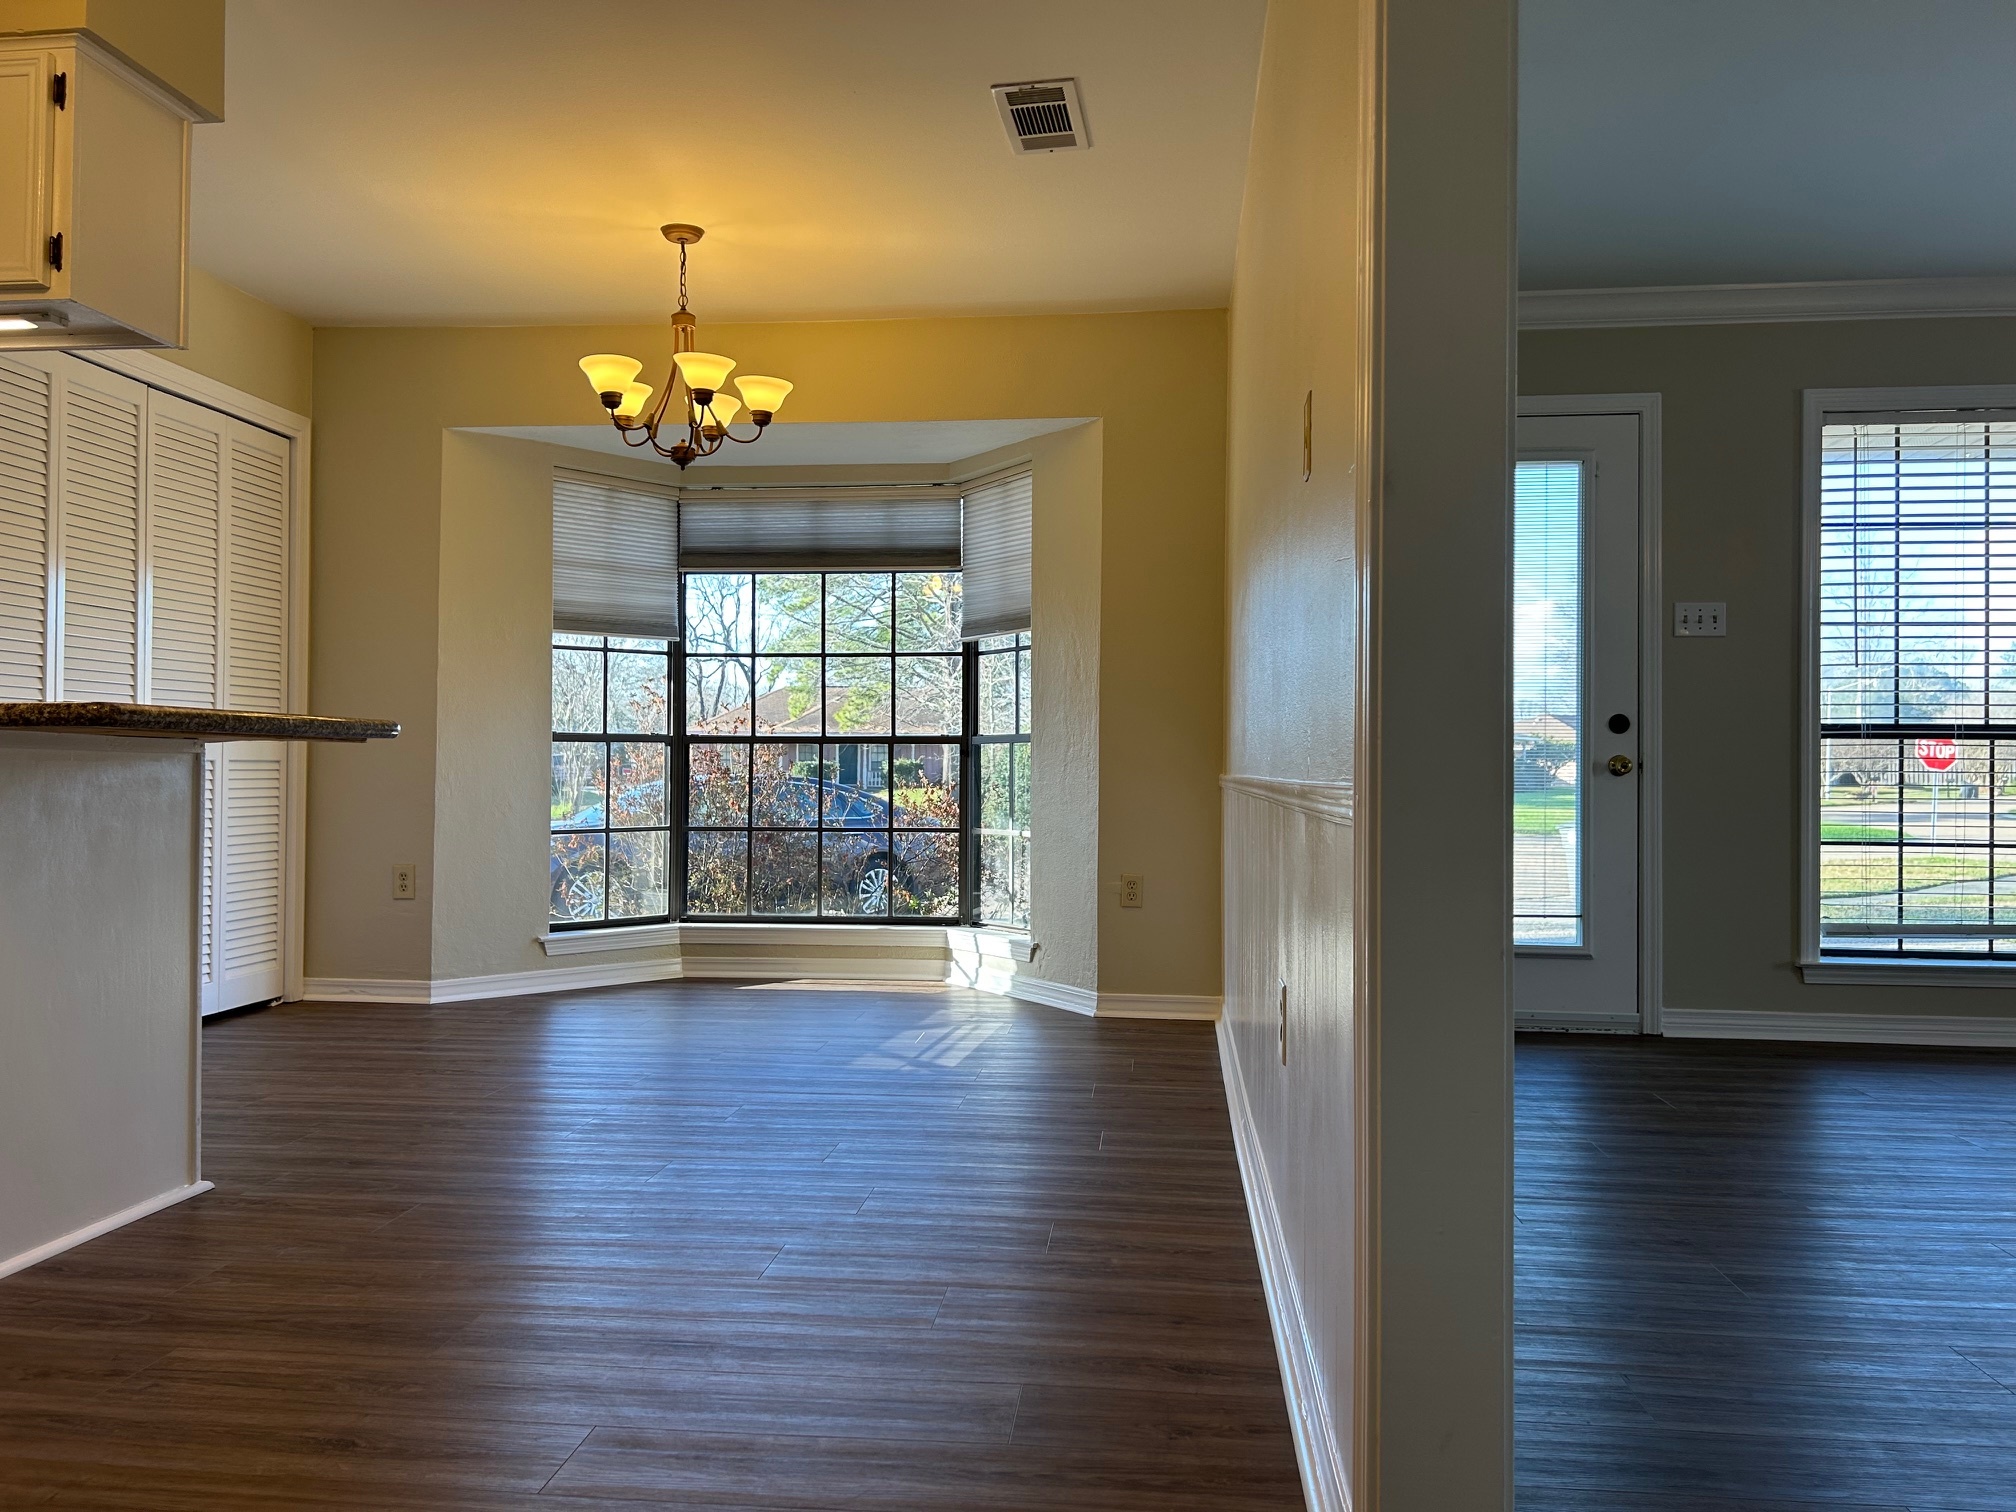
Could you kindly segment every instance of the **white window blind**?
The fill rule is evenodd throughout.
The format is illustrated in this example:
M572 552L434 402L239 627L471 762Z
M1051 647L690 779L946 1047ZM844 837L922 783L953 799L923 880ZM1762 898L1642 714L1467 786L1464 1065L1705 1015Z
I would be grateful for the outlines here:
M978 481L966 487L962 503L961 560L964 587L963 636L969 640L1031 629L1033 487L1030 473L1019 472Z
M957 490L932 488L927 490L727 491L716 494L683 493L681 501L681 557L687 569L767 570L954 568L960 565L960 508Z
M677 638L679 631L679 501L676 493L606 477L559 471L554 482L553 559L553 628L575 634Z

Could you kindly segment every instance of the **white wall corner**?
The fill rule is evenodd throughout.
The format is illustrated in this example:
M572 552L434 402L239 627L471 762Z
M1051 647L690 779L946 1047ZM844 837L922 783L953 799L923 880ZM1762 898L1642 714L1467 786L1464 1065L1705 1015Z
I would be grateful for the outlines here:
M1287 1241L1266 1168L1260 1139L1247 1101L1229 1021L1221 1016L1216 1027L1221 1067L1239 1169L1255 1243L1307 1505L1311 1512L1351 1512L1346 1462L1332 1425L1328 1396L1307 1326Z

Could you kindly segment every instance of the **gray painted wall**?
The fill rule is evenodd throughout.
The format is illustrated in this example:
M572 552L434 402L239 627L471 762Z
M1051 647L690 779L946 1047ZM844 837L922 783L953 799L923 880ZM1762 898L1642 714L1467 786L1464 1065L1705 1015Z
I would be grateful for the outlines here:
M1801 548L1801 394L1804 389L2016 383L2016 319L1938 319L1525 333L1519 341L1519 389L1525 395L1659 391L1663 396L1663 563L1666 600L1722 600L1730 607L1727 639L1663 640L1664 1007L1734 1011L2016 1016L2016 988L1805 984L1795 968L1798 942Z

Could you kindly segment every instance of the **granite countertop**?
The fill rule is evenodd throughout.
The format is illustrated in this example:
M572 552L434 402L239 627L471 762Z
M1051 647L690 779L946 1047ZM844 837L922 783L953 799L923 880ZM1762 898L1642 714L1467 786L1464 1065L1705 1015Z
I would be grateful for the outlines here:
M210 742L235 740L360 742L397 737L401 730L398 722L294 714L93 702L0 702L0 732L11 731L180 739Z

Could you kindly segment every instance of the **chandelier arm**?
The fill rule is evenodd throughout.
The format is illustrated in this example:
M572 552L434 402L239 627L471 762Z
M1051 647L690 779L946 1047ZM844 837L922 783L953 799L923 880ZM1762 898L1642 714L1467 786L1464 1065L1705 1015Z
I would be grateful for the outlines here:
M753 435L747 438L734 437L730 430L724 427L723 434L725 438L738 444L753 444L763 438L766 428L758 427Z

